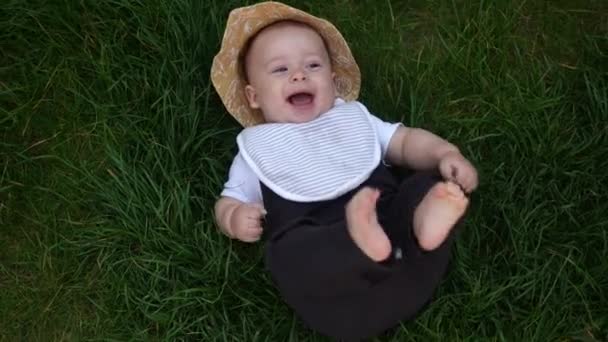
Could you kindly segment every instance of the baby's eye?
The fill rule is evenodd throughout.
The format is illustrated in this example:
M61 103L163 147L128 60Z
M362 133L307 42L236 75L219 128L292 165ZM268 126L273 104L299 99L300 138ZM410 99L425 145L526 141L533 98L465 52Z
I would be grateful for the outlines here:
M311 63L309 64L309 68L313 69L317 69L321 67L321 64L316 62Z
M278 67L273 69L272 72L273 73L280 73L285 72L287 71L287 67L281 66L283 67Z

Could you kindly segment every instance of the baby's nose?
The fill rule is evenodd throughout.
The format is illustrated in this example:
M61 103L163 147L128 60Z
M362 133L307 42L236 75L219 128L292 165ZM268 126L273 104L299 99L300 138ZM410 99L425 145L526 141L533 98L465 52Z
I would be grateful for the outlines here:
M306 80L306 75L303 71L299 70L298 70L293 73L291 78L292 82L294 82Z

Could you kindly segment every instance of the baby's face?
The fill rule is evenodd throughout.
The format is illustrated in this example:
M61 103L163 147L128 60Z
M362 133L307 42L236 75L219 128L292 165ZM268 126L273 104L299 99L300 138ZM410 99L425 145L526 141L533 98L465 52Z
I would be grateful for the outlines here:
M245 89L250 107L262 110L266 122L299 123L310 121L327 111L333 106L335 98L334 75L331 68L331 62L322 39L316 31L305 26L292 23L279 23L264 29L255 39L251 45L245 61L250 84Z

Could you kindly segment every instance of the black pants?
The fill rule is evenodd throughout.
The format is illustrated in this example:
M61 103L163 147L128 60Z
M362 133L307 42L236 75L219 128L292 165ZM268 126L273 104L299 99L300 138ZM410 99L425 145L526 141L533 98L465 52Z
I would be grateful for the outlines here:
M452 232L440 247L428 253L420 249L413 235L412 225L414 210L432 186L442 179L437 172L416 173L400 180L382 163L364 184L335 200L310 203L293 202L283 199L262 184L263 203L268 212L265 229L266 249L266 265L282 297L311 329L334 338L350 340L357 340L374 336L396 325L401 321L413 318L430 299L441 281L448 265L453 237ZM378 219L392 243L394 255L386 261L378 263L366 256L354 243L347 230L345 218L345 206L353 195L364 185L381 189L381 196L377 205Z

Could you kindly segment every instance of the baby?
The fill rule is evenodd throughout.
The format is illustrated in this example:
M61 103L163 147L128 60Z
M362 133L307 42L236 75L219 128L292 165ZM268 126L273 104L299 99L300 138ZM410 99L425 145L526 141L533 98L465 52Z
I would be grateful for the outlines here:
M426 130L385 122L370 113L360 102L343 100L334 66L337 55L331 44L335 36L321 31L317 22L321 20L282 4L269 2L234 11L231 15L247 23L249 11L258 10L257 22L267 21L242 45L237 63L244 86L241 90L250 109L262 114L262 122L245 129L238 137L239 152L232 164L229 179L215 207L216 220L221 230L229 237L247 242L258 241L264 232L266 243L266 264L283 298L311 328L335 338L356 339L373 336L414 315L430 298L442 277L448 260L453 228L461 221L468 205L467 195L478 186L477 171L454 145ZM420 172L402 180L391 171L398 167Z

